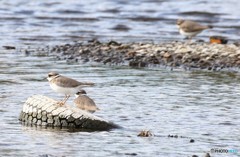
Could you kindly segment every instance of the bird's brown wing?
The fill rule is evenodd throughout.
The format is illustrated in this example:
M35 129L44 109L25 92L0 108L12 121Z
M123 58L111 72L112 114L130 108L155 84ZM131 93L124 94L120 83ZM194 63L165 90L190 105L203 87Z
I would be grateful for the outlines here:
M74 102L76 105L78 107L82 109L89 110L96 110L98 109L95 103L92 99L85 95L81 95L83 96L80 96L74 100Z
M202 30L207 29L210 27L203 25L202 25L193 21L183 21L185 22L181 25L181 29L186 32L193 32L204 31Z
M91 86L95 84L94 83L88 82L79 82L76 80L63 76L59 77L58 77L52 81L55 83L59 86L64 87L76 87L82 85L87 85Z

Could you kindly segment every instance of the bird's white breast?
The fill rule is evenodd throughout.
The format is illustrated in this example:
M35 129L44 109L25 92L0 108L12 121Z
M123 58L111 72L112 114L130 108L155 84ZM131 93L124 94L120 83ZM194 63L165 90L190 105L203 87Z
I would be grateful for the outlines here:
M79 87L72 88L62 87L57 85L53 83L50 83L50 87L55 91L59 93L62 93L68 95L72 95L76 94L79 90Z
M181 34L188 37L193 37L200 33L201 32L203 31L188 32L186 32L181 29L179 29L180 34Z

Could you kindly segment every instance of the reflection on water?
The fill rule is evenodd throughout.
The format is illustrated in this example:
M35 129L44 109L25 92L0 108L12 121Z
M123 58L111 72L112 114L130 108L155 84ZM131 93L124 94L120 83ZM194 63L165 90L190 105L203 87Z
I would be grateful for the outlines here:
M218 73L206 72L173 70L153 68L143 69L134 69L126 67L109 67L93 63L89 64L68 64L63 61L57 61L51 57L28 56L7 51L1 51L0 60L1 65L0 67L1 79L0 83L1 89L0 123L1 127L0 134L0 156L35 156L49 154L56 156L122 156L135 153L141 156L190 156L195 153L201 155L213 148L238 148L240 137L240 127L238 121L240 113L240 107L238 100L240 93L239 85L240 76L237 74L224 72ZM92 81L96 83L95 87L85 88L89 95L101 109L96 115L112 121L125 128L119 129L108 132L70 132L66 130L55 130L38 127L29 127L23 126L17 121L23 102L30 96L36 94L42 94L57 99L62 99L62 95L54 93L50 88L47 81L42 79L52 70L56 71L73 78L83 81ZM141 138L136 135L143 129L149 129L157 136L148 138ZM167 138L169 134L188 137L186 138ZM194 139L196 143L189 143L190 138ZM73 96L67 103L72 104Z

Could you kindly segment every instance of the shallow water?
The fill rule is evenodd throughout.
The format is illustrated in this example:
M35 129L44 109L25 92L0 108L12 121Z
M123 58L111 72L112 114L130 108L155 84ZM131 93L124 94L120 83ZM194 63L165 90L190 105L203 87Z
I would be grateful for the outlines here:
M137 2L120 0L114 1L105 0L100 3L95 0L77 2L72 0L59 2L55 1L31 1L17 0L12 2L6 1L1 1L0 13L1 27L0 45L7 45L18 46L17 50L8 50L0 49L0 129L0 156L40 156L46 154L59 157L64 156L134 156L134 152L139 156L191 156L195 154L201 156L213 148L238 149L238 154L215 154L211 156L239 156L240 126L239 122L240 116L240 105L238 101L240 88L239 84L240 78L239 73L216 72L184 71L180 69L156 68L143 68L135 69L123 66L108 66L92 63L85 64L71 63L56 60L53 56L39 54L29 55L20 52L20 47L38 47L81 40L85 41L94 37L104 40L116 39L124 42L133 41L161 41L165 40L182 39L178 33L174 24L177 18L185 17L200 21L207 24L214 24L217 28L202 33L198 38L207 39L207 35L223 35L228 36L232 39L238 39L239 33L239 4L238 0L224 1L215 0L211 1L150 1L142 0ZM41 94L57 99L62 99L62 96L53 92L44 78L49 71L57 71L63 74L81 81L92 81L96 83L96 87L85 88L90 97L94 99L100 110L96 115L120 125L124 129L117 129L106 132L70 132L66 130L55 130L36 127L30 127L22 126L18 121L18 117L24 102L30 95ZM144 129L151 130L156 136L148 138L137 137L138 133ZM120 24L127 26L130 30L121 30L111 29ZM168 138L168 134L182 136L185 138ZM190 139L194 139L195 143L189 143ZM72 104L73 97L67 103Z
M202 155L212 148L239 149L240 126L239 122L240 114L240 107L238 100L240 93L239 81L240 77L238 74L228 73L221 73L184 71L176 69L173 70L161 68L133 69L127 67L107 66L96 64L68 64L63 61L58 61L51 57L28 56L18 53L10 53L7 51L1 51L0 59L1 65L0 69L1 75L0 85L1 87L1 99L0 115L1 121L0 140L0 156L36 156L46 154L50 154L56 156L123 156L130 153L135 153L139 156L189 156L193 154L197 154ZM95 114L120 125L124 129L116 129L109 132L76 132L72 133L65 130L56 130L23 126L17 121L23 102L30 96L36 94L42 94L57 99L61 99L62 95L56 94L51 90L47 82L41 79L46 78L46 73L52 70L56 70L68 76L80 80L96 82L96 87L91 87L86 89L90 97L94 99L101 110ZM151 130L156 136L148 138L137 137L137 134L143 129ZM183 136L187 138L168 138L168 134ZM189 143L190 139L194 139L196 143ZM67 103L72 104L73 97Z

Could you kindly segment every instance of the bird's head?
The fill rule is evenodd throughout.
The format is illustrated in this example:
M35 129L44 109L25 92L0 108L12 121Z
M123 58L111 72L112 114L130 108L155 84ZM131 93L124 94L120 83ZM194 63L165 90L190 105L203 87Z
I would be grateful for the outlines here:
M49 72L48 75L47 80L50 81L55 78L61 75L58 74L60 73L54 72Z
M77 97L81 95L87 94L85 90L82 89L78 91L75 95Z
M176 23L179 27L184 21L183 19L178 19Z

